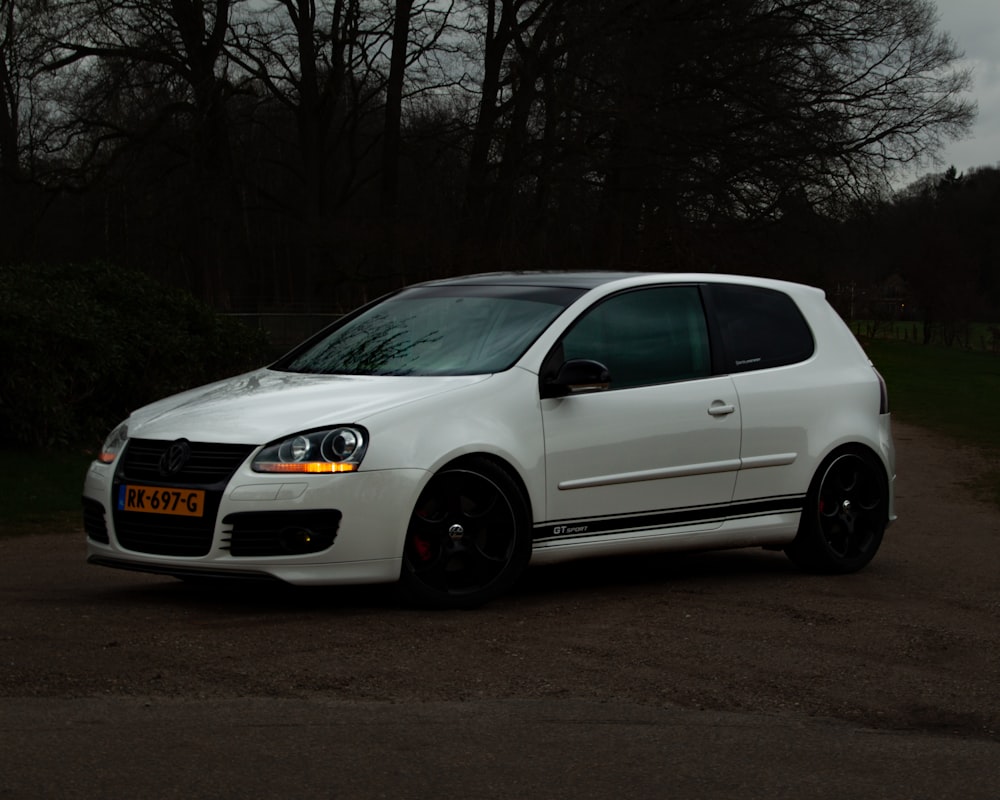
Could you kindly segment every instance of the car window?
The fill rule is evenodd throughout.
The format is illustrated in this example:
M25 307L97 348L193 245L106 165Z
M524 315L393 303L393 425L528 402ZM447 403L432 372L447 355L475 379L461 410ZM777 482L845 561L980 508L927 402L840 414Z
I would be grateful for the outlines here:
M563 359L592 359L600 362L609 368L612 390L701 377L710 374L710 352L707 328L698 288L694 286L671 286L635 290L611 297L588 311L563 338Z
M583 290L522 287L461 286L411 289L393 296L335 327L325 336L277 363L275 369L309 373L367 375L450 375L491 373L508 369L547 326L579 295Z
M814 340L810 329L798 307L788 295L771 289L749 286L716 284L707 287L724 345L727 372L740 372L779 366L800 362L810 357L814 351Z

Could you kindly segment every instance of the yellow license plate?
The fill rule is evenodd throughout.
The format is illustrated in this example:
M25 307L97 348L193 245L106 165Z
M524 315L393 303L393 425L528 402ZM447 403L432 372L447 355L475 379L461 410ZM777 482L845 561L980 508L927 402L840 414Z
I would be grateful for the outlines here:
M205 490L171 488L136 485L121 485L119 488L118 509L124 511L199 517L204 514Z

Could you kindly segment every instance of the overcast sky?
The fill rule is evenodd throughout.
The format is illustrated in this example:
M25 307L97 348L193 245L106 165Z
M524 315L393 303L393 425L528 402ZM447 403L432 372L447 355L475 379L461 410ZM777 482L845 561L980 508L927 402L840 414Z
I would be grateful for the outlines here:
M978 166L996 166L1000 161L1000 2L996 0L937 0L941 29L951 34L959 50L964 52L966 63L973 68L973 85L971 96L978 104L978 116L970 138L948 144L942 154L944 165L939 169L932 167L925 171L939 171L954 164L959 173Z

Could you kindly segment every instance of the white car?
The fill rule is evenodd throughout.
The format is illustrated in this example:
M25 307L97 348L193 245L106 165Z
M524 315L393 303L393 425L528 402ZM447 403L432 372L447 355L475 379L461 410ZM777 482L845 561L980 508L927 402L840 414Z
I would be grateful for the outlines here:
M725 275L576 272L487 274L425 283L393 293L344 317L267 368L185 392L137 410L110 434L84 481L84 517L90 563L190 578L266 578L307 585L399 582L417 602L439 606L474 606L508 589L528 565L597 555L757 546L785 550L794 563L813 572L851 572L871 561L894 514L895 461L885 383L819 289L786 282Z

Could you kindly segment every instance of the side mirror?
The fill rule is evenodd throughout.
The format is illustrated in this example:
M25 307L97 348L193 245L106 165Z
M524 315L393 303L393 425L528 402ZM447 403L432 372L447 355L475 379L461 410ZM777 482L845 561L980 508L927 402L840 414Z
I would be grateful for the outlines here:
M608 368L603 364L597 361L586 359L572 359L563 363L554 378L542 385L542 397L558 397L575 394L607 390L610 386L610 374Z

